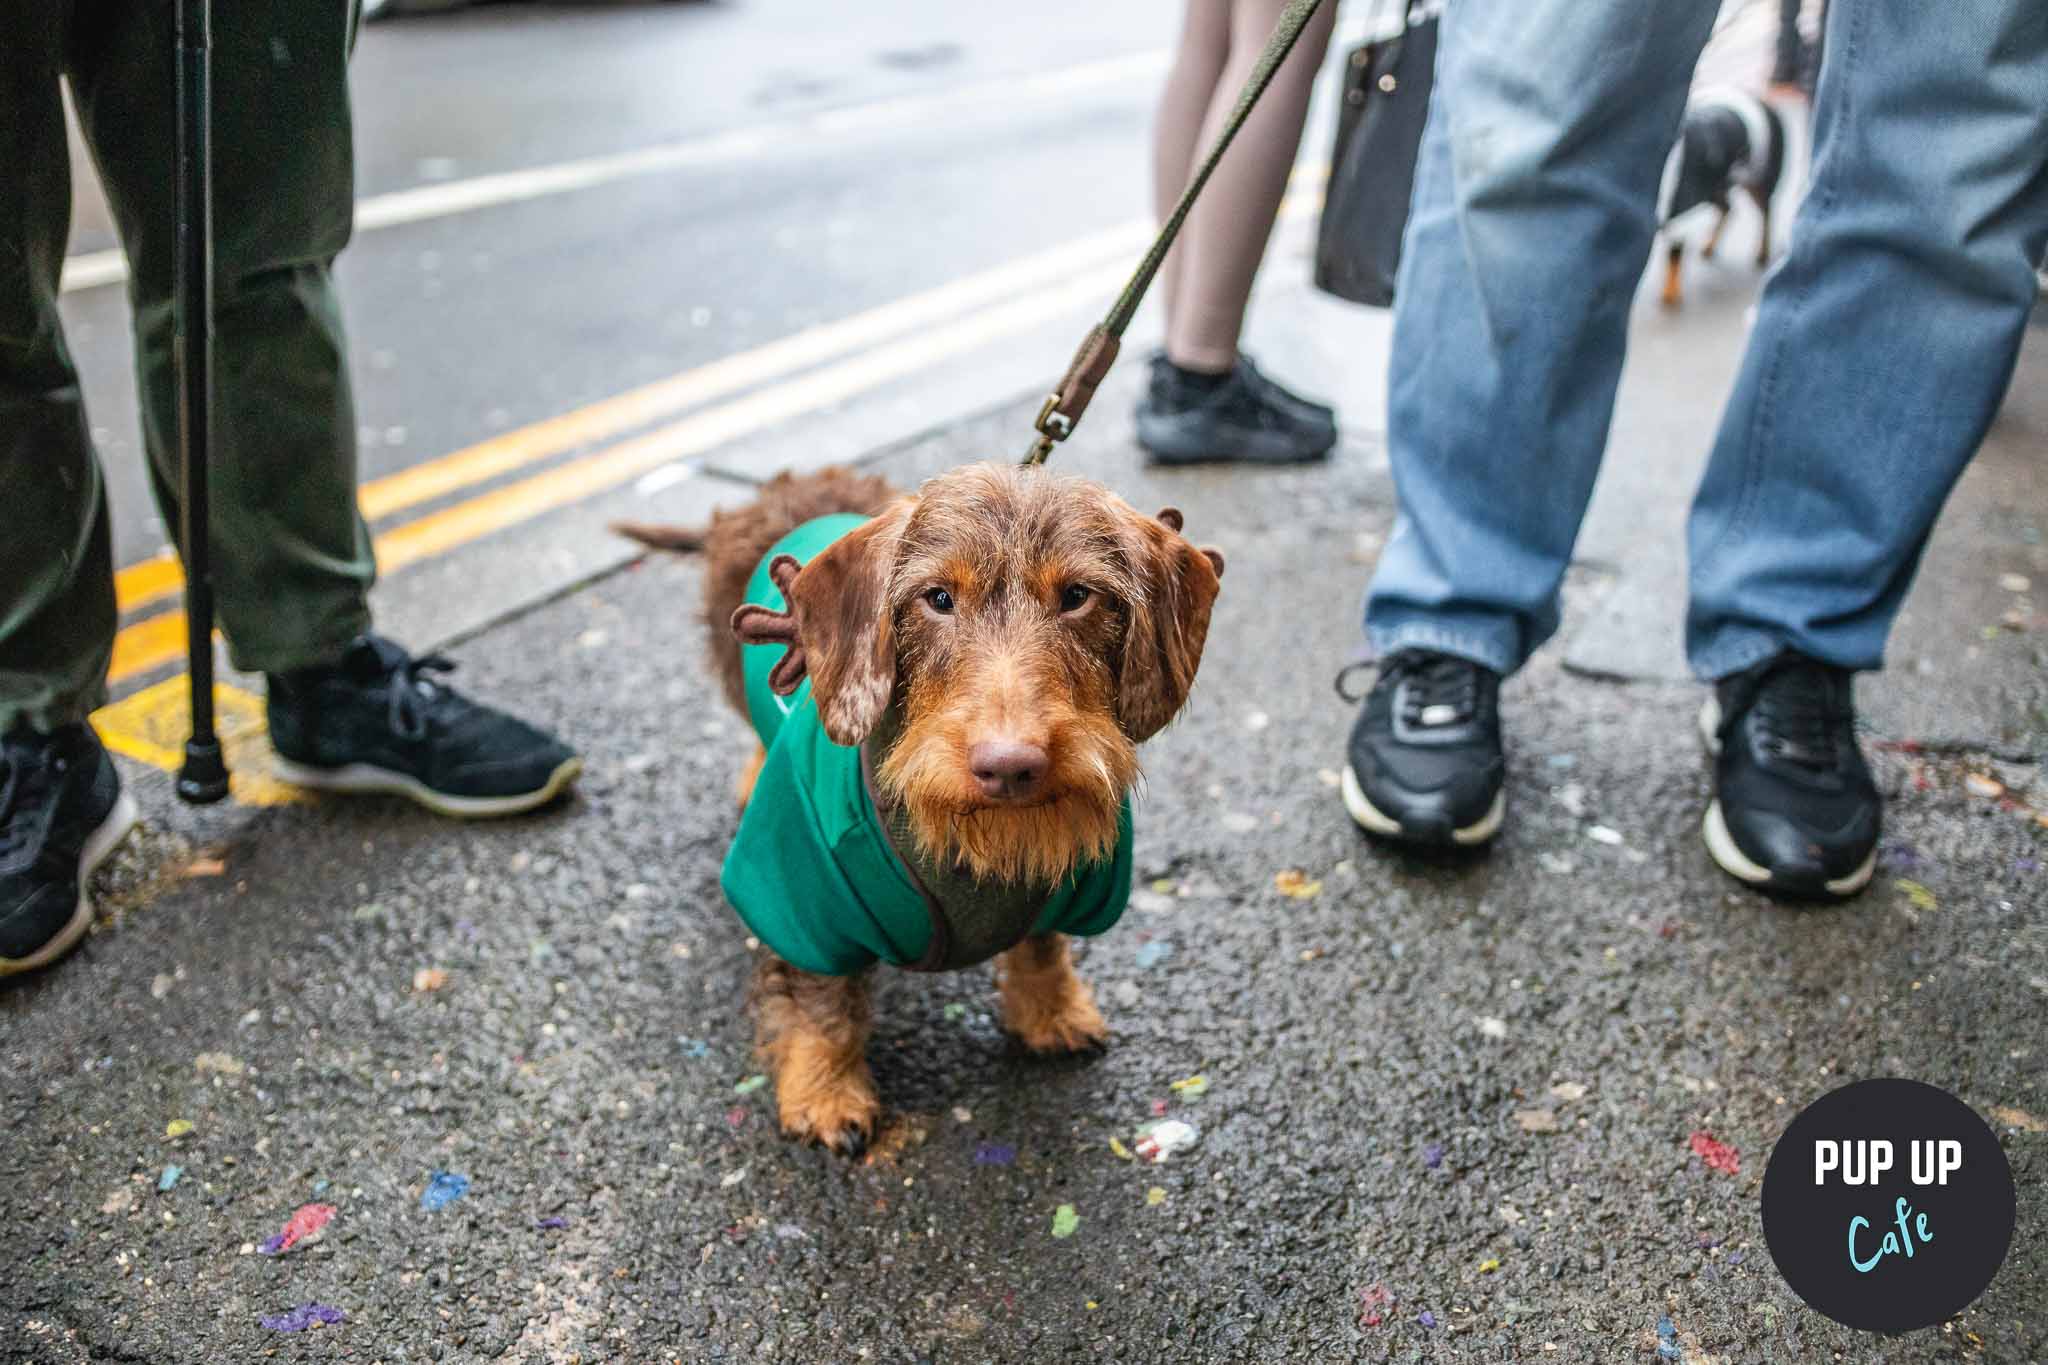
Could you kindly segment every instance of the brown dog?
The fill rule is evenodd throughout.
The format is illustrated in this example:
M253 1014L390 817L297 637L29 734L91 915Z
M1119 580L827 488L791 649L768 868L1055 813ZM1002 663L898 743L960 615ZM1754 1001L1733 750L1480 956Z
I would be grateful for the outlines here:
M1127 795L1139 776L1136 747L1177 715L1196 676L1223 560L1184 541L1178 511L1147 519L1098 484L1041 470L983 463L954 470L901 497L879 479L842 469L773 479L752 506L717 516L705 533L622 524L618 530L654 548L707 553L706 612L715 669L732 704L762 729L758 668L752 699L742 641L784 647L766 683L785 696L807 675L826 760L857 748L866 802L931 924L925 943L876 947L858 968L811 971L769 951L754 982L758 1050L774 1081L784 1132L853 1153L864 1148L881 1108L863 1052L871 1023L865 963L879 959L918 969L950 969L995 956L1004 1027L1035 1053L1067 1053L1103 1044L1109 1031L1071 960L1067 934L1042 930L1076 886L1107 886L1083 933L1112 923L1129 891ZM767 940L745 888L775 876L830 905L812 938L870 931L855 901L832 901L839 866L807 863L795 845L820 819L770 826L773 814L759 802L747 812L726 871L727 896ZM768 569L789 610L746 600L770 551L814 519L848 511L868 518L802 563L783 555ZM782 752L804 742L791 720L753 760L741 782L740 801L802 759ZM756 821L782 842L764 859L748 847Z

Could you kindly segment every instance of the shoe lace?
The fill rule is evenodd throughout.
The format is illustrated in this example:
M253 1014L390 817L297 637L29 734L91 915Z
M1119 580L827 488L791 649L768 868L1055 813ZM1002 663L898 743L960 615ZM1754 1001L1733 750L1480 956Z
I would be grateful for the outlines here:
M1833 674L1823 666L1801 659L1788 659L1761 672L1744 702L1756 721L1762 748L1778 759L1817 773L1833 769L1838 763L1837 737L1842 727L1852 722L1852 714Z
M1382 674L1382 682L1407 685L1401 694L1401 720L1409 727L1429 727L1462 723L1477 713L1480 697L1480 674L1478 666L1467 660L1449 655L1411 650L1391 659Z
M0 750L0 864L31 842L33 819L43 784L39 779L40 765L24 763L11 754Z
M453 695L450 690L434 682L428 675L453 672L458 665L439 653L416 657L404 656L393 662L387 674L389 698L388 719L391 730L405 740L424 739L436 704Z
M1345 665L1334 682L1339 697L1352 704L1364 700L1366 694L1349 690L1350 680L1361 671L1377 669L1378 678L1373 687L1398 685L1405 680L1411 683L1404 695L1403 722L1413 727L1459 723L1472 717L1479 709L1481 672L1478 666L1455 656L1409 650L1380 662L1361 660Z

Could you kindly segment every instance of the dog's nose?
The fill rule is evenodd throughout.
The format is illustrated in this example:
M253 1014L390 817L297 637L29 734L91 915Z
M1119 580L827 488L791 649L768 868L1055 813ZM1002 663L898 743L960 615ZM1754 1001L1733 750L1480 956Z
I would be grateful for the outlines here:
M1012 799L1030 794L1044 777L1048 767L1048 757L1044 749L1038 745L1012 740L989 740L973 743L968 756L970 768L985 795L993 799Z

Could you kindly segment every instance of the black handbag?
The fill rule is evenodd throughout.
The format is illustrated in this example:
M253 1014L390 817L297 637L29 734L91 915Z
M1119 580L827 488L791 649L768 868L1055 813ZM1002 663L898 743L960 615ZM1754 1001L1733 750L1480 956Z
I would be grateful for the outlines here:
M1439 5L1416 4L1401 32L1354 49L1347 59L1336 138L1318 234L1314 279L1317 287L1346 300L1382 307L1391 306L1435 65Z

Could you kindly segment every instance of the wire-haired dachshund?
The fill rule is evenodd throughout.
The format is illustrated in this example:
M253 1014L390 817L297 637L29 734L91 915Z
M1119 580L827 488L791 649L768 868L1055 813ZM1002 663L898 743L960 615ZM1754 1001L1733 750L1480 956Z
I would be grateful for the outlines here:
M728 898L766 949L753 988L758 1050L774 1081L783 1131L851 1153L863 1149L881 1109L864 1051L870 1028L868 970L879 961L914 970L952 970L995 959L1004 1027L1034 1053L1068 1053L1102 1045L1109 1031L1069 953L1069 936L1101 933L1122 914L1131 882L1129 793L1140 775L1136 747L1178 715L1196 677L1224 560L1183 540L1178 511L1145 517L1097 483L1036 469L977 463L931 478L912 496L845 468L774 478L750 506L716 516L705 532L623 525L618 530L654 548L706 553L705 609L715 670L732 705L750 720L762 744L740 782L744 812L721 879Z

